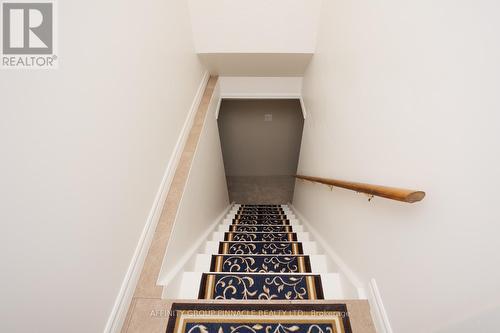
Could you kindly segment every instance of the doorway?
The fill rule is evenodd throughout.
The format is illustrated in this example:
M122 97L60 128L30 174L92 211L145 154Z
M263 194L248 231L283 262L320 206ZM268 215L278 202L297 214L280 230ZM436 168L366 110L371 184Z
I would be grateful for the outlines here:
M284 204L292 201L295 182L294 176L297 170L304 120L300 100L296 99L223 99L219 110L218 125L230 201L245 204L259 203L266 204Z

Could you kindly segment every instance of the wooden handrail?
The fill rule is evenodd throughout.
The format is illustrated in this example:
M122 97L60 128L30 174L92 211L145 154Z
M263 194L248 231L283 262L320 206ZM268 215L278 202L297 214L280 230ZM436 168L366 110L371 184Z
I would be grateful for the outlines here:
M409 203L412 203L420 201L425 197L425 192L384 186L353 182L344 181L340 180L306 176L300 175L294 175L295 178L309 181L323 184L325 185L339 187L364 193L371 195Z

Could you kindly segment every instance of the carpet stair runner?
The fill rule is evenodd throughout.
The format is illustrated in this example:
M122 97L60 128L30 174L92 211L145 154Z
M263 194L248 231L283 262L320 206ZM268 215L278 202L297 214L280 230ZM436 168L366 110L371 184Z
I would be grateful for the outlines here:
M311 301L324 299L322 275L312 273L311 258L305 250L299 235L305 235L300 230L296 233L288 215L290 211L285 205L237 205L234 215L217 246L213 245L218 251L210 256L210 271L202 274L197 298L206 300L225 301L225 304L211 303L174 303L172 307L173 313L169 321L167 332L212 333L247 333L289 333L296 332L319 333L342 333L351 332L349 319L346 315L346 304L314 304L294 303L294 301ZM269 301L291 301L293 302L269 305ZM227 301L240 301L233 304Z

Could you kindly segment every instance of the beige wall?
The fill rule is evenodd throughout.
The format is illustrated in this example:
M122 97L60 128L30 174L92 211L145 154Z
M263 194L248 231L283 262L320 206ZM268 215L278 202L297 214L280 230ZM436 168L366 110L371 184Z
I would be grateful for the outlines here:
M218 120L226 173L227 176L257 176L290 175L296 172L302 135L303 119L299 100L237 100L227 99L222 101ZM264 114L272 114L272 122L264 122Z
M111 0L107 1L60 1L58 8L59 69L50 71L0 71L0 185L0 259L2 266L0 277L0 332L102 332L112 308L153 204L157 191L203 74L203 69L194 53L187 1L149 0L140 2Z
M304 174L426 190L428 195L423 202L410 205L379 198L368 201L365 196L349 191L299 182L295 189L294 204L357 275L365 281L373 277L377 281L394 332L414 333L427 332L469 332L497 332L500 324L500 265L498 187L500 183L500 101L499 96L500 78L499 1L442 1L345 1L325 1L316 54L304 78L304 95L308 116L305 126L298 171Z

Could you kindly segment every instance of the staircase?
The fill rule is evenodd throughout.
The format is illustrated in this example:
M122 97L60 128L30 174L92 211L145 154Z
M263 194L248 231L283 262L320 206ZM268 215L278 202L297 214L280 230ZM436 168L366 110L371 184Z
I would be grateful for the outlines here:
M235 204L205 246L204 253L196 255L193 271L184 272L175 298L206 300L191 303L179 302L173 303L167 332L213 333L235 332L253 332L257 333L284 332L320 332L339 333L352 332L346 304L340 303L330 303L322 300L344 298L339 273L329 272L326 256L317 252L316 243L310 240L309 233L305 231L287 205L243 205Z

